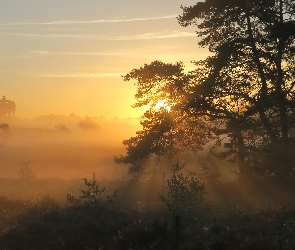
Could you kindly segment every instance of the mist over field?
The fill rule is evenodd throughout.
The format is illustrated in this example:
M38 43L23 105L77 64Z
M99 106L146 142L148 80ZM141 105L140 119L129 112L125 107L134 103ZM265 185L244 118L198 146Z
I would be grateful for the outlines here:
M99 250L280 250L295 250L295 0L214 1L210 0L118 1L28 1L8 0L0 3L0 250Z
M121 120L115 118L111 120L106 120L103 118L91 118L99 127L95 129L78 128L78 123L86 118L84 118L73 115L67 116L57 116L53 115L43 116L30 120L22 120L13 117L9 117L10 133L8 138L1 142L1 160L0 165L1 177L19 177L17 172L22 161L29 161L32 169L37 178L45 178L52 177L64 179L91 177L94 171L98 179L104 178L111 179L120 178L127 170L114 164L113 159L116 155L123 154L124 150L122 143L123 139L134 135L139 126L137 119ZM58 124L64 124L69 131L64 131L57 128Z
M159 194L165 192L166 181L172 176L171 167L176 163L185 166L185 173L194 170L204 182L205 172L201 170L201 160L208 157L209 150L213 145L206 145L204 149L197 154L191 153L169 159L165 158L152 157L145 170L139 173L130 173L130 164L116 164L113 158L126 154L126 149L122 142L128 138L135 136L140 129L139 119L120 119L116 117L109 119L102 117L81 117L74 114L66 115L52 115L42 115L33 119L22 119L12 116L2 117L3 123L9 124L9 133L2 135L0 145L0 169L1 173L0 180L0 196L23 200L39 200L46 196L49 196L64 202L68 193L79 195L79 189L84 187L83 178L91 181L95 180L99 186L110 190L121 189L119 193L121 197L128 196L132 197L144 204L149 200L153 202L159 200ZM226 163L226 168L223 161L211 156L212 161L221 172L220 180L227 181L235 179L236 164ZM122 187L131 181L135 181L132 189ZM214 192L209 193L214 196Z
M67 192L76 192L79 186L83 184L82 178L93 179L93 173L95 173L95 178L97 182L122 180L128 173L128 168L124 166L115 164L113 159L117 155L123 154L125 150L122 142L124 139L134 135L139 126L138 119L128 119L122 120L115 118L107 120L102 117L98 118L80 117L72 114L68 116L46 115L38 117L34 119L20 119L16 117L9 117L3 118L3 122L9 124L9 133L5 136L1 137L0 146L0 160L1 183L0 196L7 196L11 198L24 199L40 199L44 196L48 195L65 200ZM91 125L96 125L91 128L80 126L83 121L91 121ZM63 190L61 186L69 186ZM36 182L41 182L37 186Z
M196 153L190 152L169 158L152 156L143 170L139 172L130 172L130 164L116 164L114 158L126 154L126 147L121 142L136 135L136 131L142 129L138 119L120 119L116 117L109 119L102 117L83 117L73 114L67 115L42 115L33 119L22 119L12 116L2 117L3 123L9 124L9 131L8 135L2 134L0 145L0 169L1 173L0 196L24 200L30 199L38 200L48 195L61 201L65 201L67 193L78 193L79 188L83 187L83 179L97 182L100 187L115 189L121 187L122 183L127 183L134 181L133 189L121 190L120 194L133 196L142 201L149 200L148 196L152 196L153 201L158 200L160 192L167 192L162 188L167 186L167 182L172 176L171 167L176 164L185 166L184 173L195 172L200 179L206 184L206 199L221 200L224 195L241 196L254 206L256 201L252 200L255 189L259 187L248 182L243 183L238 178L238 170L237 163L223 160L214 156L212 152L215 143L209 143L203 146L203 149ZM236 180L234 189L230 188L220 197L220 190L214 186L220 182L229 184ZM279 193L275 196L280 197L280 191L274 188ZM261 197L265 196L263 187Z

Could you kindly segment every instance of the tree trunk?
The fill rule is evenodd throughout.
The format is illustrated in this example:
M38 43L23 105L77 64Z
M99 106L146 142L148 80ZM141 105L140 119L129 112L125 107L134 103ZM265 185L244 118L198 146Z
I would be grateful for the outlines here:
M279 112L282 137L282 142L284 147L288 146L288 135L289 133L287 112L286 101L286 97L282 89L283 81L284 81L283 76L282 63L283 53L285 46L285 39L284 37L280 37L278 38L277 53L276 63L277 71L277 80L275 84L276 97L279 108ZM279 27L283 27L284 22L283 17L283 4L282 0L279 1L280 16Z
M237 141L237 150L238 148L237 155L238 163L239 173L243 175L244 175L248 172L245 160L246 150L243 137L241 128L242 124L239 122L235 120L231 120L232 134L233 139Z

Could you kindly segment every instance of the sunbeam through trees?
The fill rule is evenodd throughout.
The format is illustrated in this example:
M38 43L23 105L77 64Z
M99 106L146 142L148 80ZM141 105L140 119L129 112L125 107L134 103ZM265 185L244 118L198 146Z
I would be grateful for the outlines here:
M212 55L203 60L194 62L195 70L185 73L183 64L179 62L172 64L155 61L138 69L134 69L123 77L125 81L135 80L137 88L136 98L137 102L134 107L149 105L151 109L143 115L141 124L143 129L137 133L136 137L123 141L127 149L127 155L116 159L117 162L130 163L134 165L154 154L164 155L176 149L196 151L202 149L202 145L211 140L220 140L220 136L229 138L223 144L223 152L216 153L217 156L237 162L240 174L260 174L273 175L285 180L293 178L295 165L294 150L295 130L294 126L295 114L294 92L295 74L294 68L295 46L294 42L295 30L295 17L293 1L207 1L182 8L183 13L177 18L181 26L195 25L196 29L196 35L200 37L199 46L208 48ZM165 100L171 111L167 113L166 109L154 110L155 104L160 100Z

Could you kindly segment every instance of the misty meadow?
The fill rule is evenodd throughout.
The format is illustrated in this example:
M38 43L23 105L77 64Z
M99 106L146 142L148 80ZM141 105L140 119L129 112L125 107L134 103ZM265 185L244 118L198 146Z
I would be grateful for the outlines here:
M186 1L180 7L176 0L154 8L148 3L124 5L118 2L113 18L105 16L111 6L106 3L78 4L72 2L69 20L49 21L29 12L37 19L31 21L11 20L5 14L2 35L7 47L24 48L17 42L22 41L29 51L17 56L10 54L0 60L6 62L0 72L1 80L9 82L0 91L0 172L0 250L47 249L134 249L185 250L258 249L295 250L295 51L295 0L201 1ZM76 19L75 10L84 9L90 18L94 15L93 8L100 4L105 12L98 8L101 19ZM12 65L19 65L27 58L27 73L17 70ZM158 16L144 17L143 9L148 13L159 12ZM177 16L169 14L177 4L179 12ZM50 13L59 18L57 11L46 5ZM132 10L143 17L135 17L130 14ZM133 112L125 106L131 102ZM95 66L102 70L93 74ZM98 46L101 50L89 51ZM120 10L127 14L122 18ZM21 40L10 40L16 36Z

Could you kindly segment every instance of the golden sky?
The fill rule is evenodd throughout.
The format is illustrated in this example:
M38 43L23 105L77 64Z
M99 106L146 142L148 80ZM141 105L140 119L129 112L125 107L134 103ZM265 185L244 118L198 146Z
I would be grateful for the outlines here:
M133 69L156 60L167 62L183 61L187 66L188 70L191 66L190 61L206 57L207 51L198 48L197 39L193 27L182 28L175 17L181 13L180 5L189 6L195 4L196 0L152 0L146 1L124 0L111 0L107 1L91 0L10 0L0 2L0 98L5 95L7 99L14 100L17 106L16 116L32 118L48 114L67 115L71 113L82 116L104 116L109 119L115 116L120 118L139 117L143 111L131 108L134 101L135 88L133 82L124 82L121 76Z

